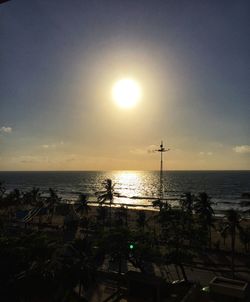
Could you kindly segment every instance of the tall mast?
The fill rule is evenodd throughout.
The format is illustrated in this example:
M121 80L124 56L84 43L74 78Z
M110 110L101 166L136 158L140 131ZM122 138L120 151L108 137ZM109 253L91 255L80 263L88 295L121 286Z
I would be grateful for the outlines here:
M161 156L160 161L160 196L162 199L163 195L163 153L168 151L171 149L165 148L164 149L163 142L163 141L161 141L160 148L154 151L159 152L160 152Z

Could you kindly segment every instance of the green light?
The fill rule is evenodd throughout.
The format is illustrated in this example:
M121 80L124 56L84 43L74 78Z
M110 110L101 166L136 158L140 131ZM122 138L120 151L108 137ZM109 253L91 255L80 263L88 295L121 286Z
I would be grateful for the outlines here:
M131 243L129 246L130 249L133 249L134 247L133 243L132 245Z

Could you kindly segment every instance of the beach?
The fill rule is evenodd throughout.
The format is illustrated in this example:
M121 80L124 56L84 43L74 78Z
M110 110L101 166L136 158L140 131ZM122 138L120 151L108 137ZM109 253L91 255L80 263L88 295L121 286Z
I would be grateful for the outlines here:
M160 232L160 226L158 222L157 223L158 218L159 210L155 209L130 208L115 206L111 206L111 214L112 220L119 220L121 216L123 220L125 219L125 215L120 212L126 213L128 226L131 230L135 230L139 227L137 221L139 216L139 212L145 213L145 230L152 230L153 227L156 231L156 232ZM212 234L211 238L212 240L212 244L211 248L216 251L217 250L229 252L231 251L231 242L229 234L225 239L221 236L220 231L222 227L226 222L226 218L224 214L219 216L214 216L213 221L214 227L211 228ZM42 228L47 229L53 229L62 230L64 226L65 220L65 216L61 215L55 214L51 223L48 223L46 214L42 219L38 217L40 216L36 216L26 224L30 226L29 227L37 229L42 220ZM98 222L98 208L97 204L93 205L90 205L90 209L87 215L89 223L89 228L94 227ZM237 253L241 254L245 254L245 246L241 241L239 235L239 230L236 231L235 249ZM242 218L240 222L240 227L245 228L250 227L250 218ZM85 232L81 231L82 227L79 227L77 236ZM110 210L109 205L105 205L102 207L107 209L107 214ZM13 220L23 227L24 223ZM123 226L126 223L123 221ZM77 219L77 214L75 218Z

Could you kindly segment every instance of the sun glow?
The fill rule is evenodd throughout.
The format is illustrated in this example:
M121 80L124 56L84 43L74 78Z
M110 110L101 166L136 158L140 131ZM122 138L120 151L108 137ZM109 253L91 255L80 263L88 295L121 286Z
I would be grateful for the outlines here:
M136 81L132 79L126 78L127 79L122 79L116 82L113 87L112 91L112 95L115 102L119 107L124 108L131 108L135 106L141 98L141 89L139 85Z

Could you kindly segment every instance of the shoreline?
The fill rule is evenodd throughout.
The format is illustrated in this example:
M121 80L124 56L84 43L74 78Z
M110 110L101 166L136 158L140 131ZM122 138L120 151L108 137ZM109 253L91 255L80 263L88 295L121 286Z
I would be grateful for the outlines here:
M141 204L129 203L117 202L113 202L111 206L113 208L118 208L122 207L135 210L160 211L159 210L159 209L153 207L152 204ZM224 210L222 209L214 209L213 207L214 212L214 216L217 217L222 218L220 217L225 217L226 213L229 209L233 209L239 213L242 218L246 219L250 219L250 205L248 210L240 210L237 208L232 207ZM170 201L170 204L174 209L181 209L179 203L180 199L176 198L170 198L172 199L165 198L161 198L161 200L168 201L166 202ZM97 207L101 204L97 201L90 201L87 203L91 206ZM63 200L62 204L76 204L79 202L75 201L69 201ZM149 199L152 200L156 200L158 199L153 197ZM104 205L109 207L109 203L106 203L102 205ZM175 201L175 205L171 204L174 200ZM129 197L128 197L128 199L134 199ZM143 199L145 198L141 198L139 199Z

